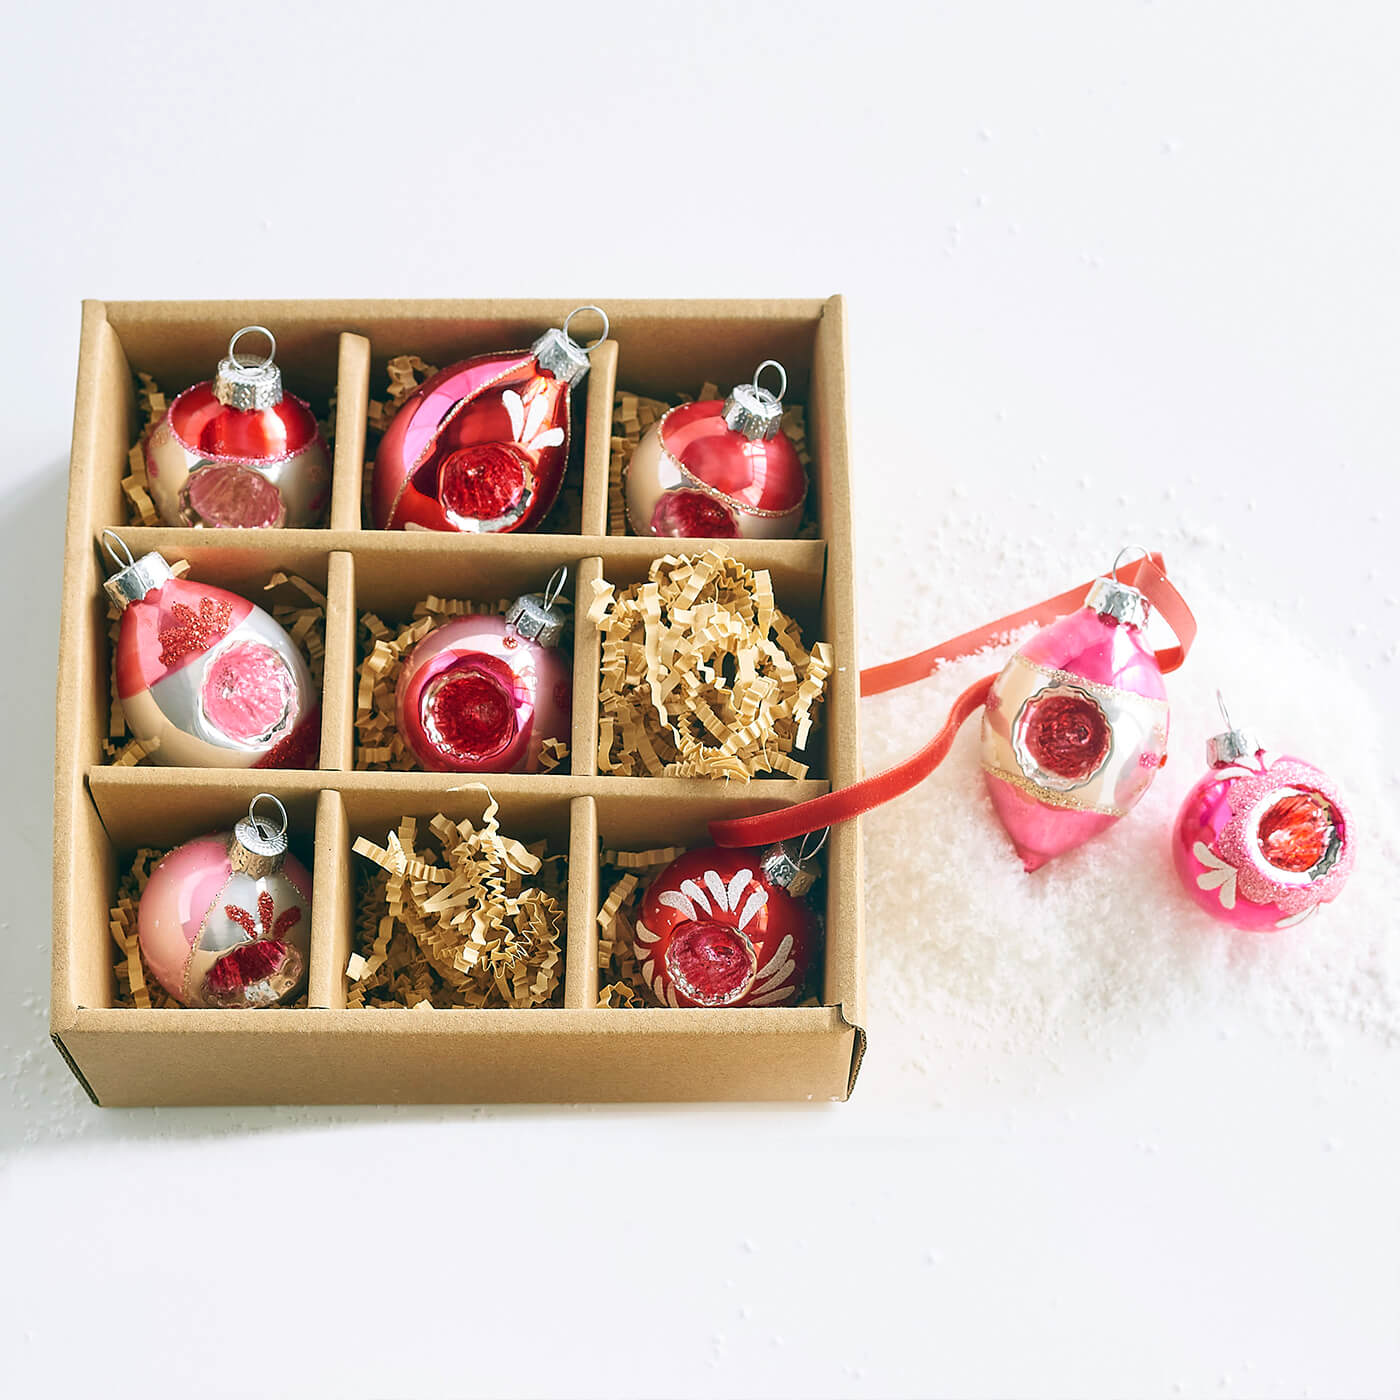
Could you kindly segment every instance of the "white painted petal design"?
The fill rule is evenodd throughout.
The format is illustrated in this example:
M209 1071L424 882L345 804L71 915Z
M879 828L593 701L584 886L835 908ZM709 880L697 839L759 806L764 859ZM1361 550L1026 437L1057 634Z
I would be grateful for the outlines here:
M513 390L508 389L502 392L502 403L510 419L513 439L518 442L522 440L525 424L525 410L519 394Z
M741 930L745 930L751 920L766 904L768 896L765 890L759 888L754 891L746 902L739 917L738 925Z
M704 873L704 879L718 909L722 911L729 911L728 892L722 878L716 870L710 869Z
M1207 869L1197 876L1196 884L1203 892L1219 888L1219 899L1223 908L1229 910L1235 907L1237 888L1237 871L1213 852L1205 843L1198 841L1193 848L1193 854Z
M556 426L536 435L526 444L529 450L537 452L563 443L565 435L562 427Z
M635 940L643 944L651 944L656 942L659 935L651 931L642 921L638 920L635 925ZM661 902L665 902L664 895Z
M696 881L689 879L682 882L680 889L685 894L693 901L696 907L702 909L708 914L713 912L708 896ZM695 919L696 915L691 913L690 917Z
M658 903L676 910L688 920L694 920L698 917L695 905L687 894L679 891L667 891L658 896ZM642 926L639 922L638 927L639 932ZM651 941L654 941L654 934Z
M755 983L760 984L769 978L770 971L788 960L793 949L794 941L792 934L787 934L782 940L771 956L762 967L758 968L755 974Z
M740 897L752 878L752 871L745 869L738 872L733 878L728 886L726 907L731 910L738 910Z
M1305 910L1277 921L1274 926L1277 929L1292 927L1297 925L1309 918L1318 911L1321 905L1313 905Z

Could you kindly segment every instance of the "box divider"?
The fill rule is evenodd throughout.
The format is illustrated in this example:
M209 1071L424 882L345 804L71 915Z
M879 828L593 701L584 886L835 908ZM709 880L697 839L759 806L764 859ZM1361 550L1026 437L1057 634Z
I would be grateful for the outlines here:
M591 796L580 796L571 800L567 904L567 941L565 963L565 1009L590 1010L596 1008L598 991L598 941L596 915L600 899L596 804Z
M343 331L339 337L335 417L335 432L331 510L331 528L339 530L357 530L361 528L361 498L366 439L370 376L370 342L365 336Z
M328 571L320 769L348 771L354 767L355 732L357 603L355 585L355 560L351 553L337 550L329 556Z
M593 556L580 559L575 598L574 650L574 679L571 736L572 773L575 777L590 778L597 776L598 738L599 671L601 655L600 631L585 618L593 597L595 582L603 578L602 558Z
M352 944L355 913L354 884L354 862L350 851L348 826L342 795L335 787L321 790L316 805L314 848L311 953L307 1006L314 1009L343 1009L347 1003L345 971Z
M587 383L582 502L580 530L584 536L607 534L608 478L611 452L612 416L618 361L618 344L610 339L602 342L589 353L591 366Z

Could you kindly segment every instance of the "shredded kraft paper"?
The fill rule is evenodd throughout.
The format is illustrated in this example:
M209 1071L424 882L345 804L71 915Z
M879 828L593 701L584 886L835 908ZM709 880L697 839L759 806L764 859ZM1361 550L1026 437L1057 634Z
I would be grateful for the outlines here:
M382 847L361 836L352 848L378 867L361 892L356 919L355 948L346 967L348 1007L433 1009L501 1007L519 1009L561 1004L565 931L564 884L565 855L550 855L544 842L527 845L501 834L496 818L497 806L490 796L480 826L435 815L421 839L416 818L404 817Z
M416 645L437 627L456 617L477 614L503 615L511 605L511 599L480 602L429 595L415 605L411 622L394 628L369 611L359 616L361 661L357 673L355 724L357 738L355 767L364 770L417 771L419 765L397 729L395 706L396 689L403 664ZM544 741L540 772L552 772L569 756L568 744L550 738ZM567 598L557 600L560 607L570 606Z
M602 630L598 771L621 776L706 777L746 782L767 772L803 779L809 767L790 756L805 749L834 659L829 643L819 642L808 653L795 622L776 606L768 571L753 571L715 548L697 557L668 555L652 563L648 580L617 591L605 581L596 581L587 618Z
M614 397L609 463L608 504L608 533L619 536L631 534L626 516L624 490L625 470L634 450L650 428L671 408L690 400L686 395L669 402L646 397L626 390L618 390ZM807 443L804 407L792 404L783 414L782 429L792 441L802 465L811 480L811 455ZM818 538L820 531L815 515L815 492L809 491L804 507L802 527L797 531L797 538ZM707 382L696 397L700 402L719 397L718 386Z
M326 596L323 592L301 577L280 571L273 574L263 588L267 610L287 632L306 658L315 689L319 692L323 688ZM115 604L109 602L107 611L109 626L109 734L102 746L111 766L130 766L145 763L149 757L146 748L137 740L128 736L123 708L118 691L116 671L116 645L121 623ZM172 573L179 578L189 571L188 561L176 560L171 563Z
M168 409L168 400L152 376L143 371L137 371L137 405L142 418L142 426L135 444L130 448L128 456L128 474L121 483L127 507L128 525L157 526L162 524L150 495L145 453L146 441ZM318 425L328 449L333 449L336 401L333 390L326 416L318 419Z

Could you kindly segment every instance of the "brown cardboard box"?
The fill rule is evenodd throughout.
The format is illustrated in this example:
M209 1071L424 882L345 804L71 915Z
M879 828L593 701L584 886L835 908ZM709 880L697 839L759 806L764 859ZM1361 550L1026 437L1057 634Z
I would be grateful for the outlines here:
M84 304L74 429L57 694L52 1037L95 1102L102 1105L846 1098L865 1047L860 822L834 829L826 847L826 945L821 1007L735 1010L605 1009L597 1008L598 847L703 842L708 819L776 808L857 779L859 744L843 301L827 301L607 302L613 337L594 351L588 383L580 534L467 537L361 530L360 503L368 395L392 355L413 352L436 364L528 342L571 310L572 302L343 301ZM790 400L806 402L821 539L734 544L739 559L771 571L778 603L800 619L806 636L832 642L837 663L811 752L812 777L726 786L706 780L626 780L596 774L599 635L580 617L575 642L575 719L568 773L491 777L506 832L525 839L547 836L570 853L564 1008L423 1012L346 1009L345 977L355 886L350 844L358 833L381 837L401 813L480 816L482 799L454 775L352 771L356 615L369 606L390 615L426 595L496 597L540 585L562 561L578 598L598 576L621 585L644 575L658 542L607 536L607 466L614 384L659 397L743 379L768 356L788 368ZM98 535L116 526L133 551L189 560L194 575L252 595L276 568L301 574L328 591L321 768L284 774L105 765L109 659ZM115 1008L108 914L120 873L138 845L166 846L234 822L255 792L270 788L287 804L295 849L313 862L314 901L308 1008L247 1011ZM274 327L287 386L304 396L337 394L331 529L231 532L127 527L120 485L138 425L132 371L146 369L170 392L209 375L233 329L256 322Z

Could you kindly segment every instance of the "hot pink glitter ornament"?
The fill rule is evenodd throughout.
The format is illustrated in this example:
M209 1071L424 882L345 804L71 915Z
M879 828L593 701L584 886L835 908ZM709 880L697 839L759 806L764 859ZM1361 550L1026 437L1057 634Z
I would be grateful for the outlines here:
M562 328L548 330L530 349L477 356L444 369L421 385L399 408L376 453L372 482L372 512L379 529L423 529L472 533L502 533L537 529L557 498L568 463L572 415L571 392L589 371L588 351L608 336L608 318L598 307L588 306L571 311ZM583 311L596 311L603 320L602 333L592 346L582 347L567 334L572 319Z
M1184 889L1206 913L1241 930L1271 930L1297 924L1342 892L1354 860L1349 811L1334 784L1323 772L1297 758L1270 756L1247 732L1231 727L1222 701L1227 730L1208 741L1208 771L1188 793L1177 816L1172 842L1174 864Z
M1144 594L1111 576L1095 581L1081 609L1038 632L1015 654L994 682L986 701L982 730L982 768L993 804L1028 872L1103 831L1140 801L1165 759L1169 716L1162 671L1142 632L1150 609Z
M751 383L735 386L727 400L704 400L672 408L648 431L634 451L626 469L625 493L628 519L635 534L659 537L786 538L797 534L808 482L794 444L781 427L786 375L781 365L770 359L759 366ZM782 378L777 394L760 387L757 380L770 365Z
M819 838L804 855L795 844L780 843L766 849L725 849L702 847L688 851L662 870L647 890L635 931L635 945L641 976L661 1005L673 1007L783 1006L797 1001L816 955L822 932L821 920L804 898L817 877L813 859L821 843Z
M320 710L306 660L283 628L263 610L228 590L175 577L162 555L151 553L136 561L115 532L104 531L103 546L119 568L104 586L122 613L116 648L116 685L128 729L156 764L232 768L303 768L316 766L320 737Z
M436 628L420 641L402 666L396 692L396 722L400 734L423 768L433 771L480 772L536 772L541 766L546 739L566 743L570 733L572 688L569 659L559 648L569 616L556 602L567 576L562 567L551 579L543 595L529 594L517 599L505 616L475 615L457 618Z
M309 964L312 883L308 871L288 852L286 811L271 794L258 794L232 832L200 837L172 850L156 865L141 896L138 913L138 935L143 958L157 980L176 1001L188 1007L265 1007L292 999L304 985ZM278 814L275 819L256 814L260 803L270 804Z
M312 410L299 398L284 394L271 331L252 325L236 332L213 380L196 384L176 397L145 443L145 460L151 496L163 522L169 526L274 528L322 525L329 501L331 478L328 452ZM242 360L234 351L239 339L254 332L266 336L271 349L263 361Z

